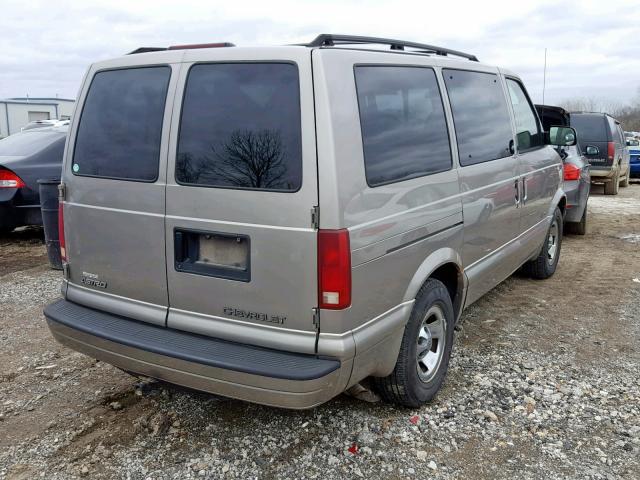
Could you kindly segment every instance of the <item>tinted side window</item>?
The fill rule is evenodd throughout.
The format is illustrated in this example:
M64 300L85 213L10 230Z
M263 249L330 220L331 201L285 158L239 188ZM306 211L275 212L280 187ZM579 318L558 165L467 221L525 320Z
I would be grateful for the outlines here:
M571 126L576 129L580 141L607 141L608 137L606 131L605 116L601 114L571 114Z
M518 82L511 79L507 79L507 85L511 102L513 107L516 126L516 137L519 150L525 150L538 147L544 145L544 137L542 132L536 115L522 85Z
M618 123L613 119L609 117L609 121L611 125L612 126L611 131L612 140L623 145L625 144L623 135L620 127Z
M458 145L460 164L465 166L510 156L510 145L513 141L511 123L502 87L496 74L444 69L443 72L452 110Z
M449 139L441 96L434 71L428 68L384 66L358 66L355 71L367 183L372 186L405 180L450 169L452 164Z
M129 180L150 181L157 180L161 137L166 98L171 69L167 67L147 67L98 72L93 79L82 112L75 145L72 171L77 175L113 178Z
M259 190L294 191L300 189L302 178L301 122L298 71L296 65L285 63L232 63L228 64L199 64L192 67L188 76L182 110L177 157L176 178L179 183L215 187Z

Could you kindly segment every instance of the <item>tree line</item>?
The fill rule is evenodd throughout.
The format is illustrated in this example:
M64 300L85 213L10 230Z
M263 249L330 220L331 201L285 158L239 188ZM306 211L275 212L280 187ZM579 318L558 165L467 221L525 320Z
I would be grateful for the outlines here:
M620 121L625 131L640 131L640 87L637 93L630 103L626 105L616 102L601 99L593 97L580 97L568 99L560 103L560 106L571 112L580 111L598 112L607 113L611 115L619 121Z

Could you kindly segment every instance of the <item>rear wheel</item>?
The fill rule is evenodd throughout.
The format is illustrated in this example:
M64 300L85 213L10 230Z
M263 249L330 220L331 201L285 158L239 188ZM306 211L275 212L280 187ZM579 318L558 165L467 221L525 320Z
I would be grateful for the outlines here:
M525 270L533 279L546 279L552 276L555 272L559 260L562 240L562 234L563 222L561 210L556 207L552 221L540 253L537 258L525 264Z
M580 221L578 222L567 222L565 225L565 231L568 233L578 235L586 235L587 215L587 206L585 205L584 211Z
M628 168L624 180L621 181L620 186L624 188L628 187L629 186L630 176L630 168Z
M618 170L610 181L605 183L604 186L604 194L607 195L617 195L619 191L619 182L620 184L619 175L619 170Z
M374 385L384 400L409 407L418 407L433 399L443 383L448 366L452 347L455 318L451 298L445 285L438 280L428 279L419 292L411 316L406 326L398 358L394 370L389 376L382 378L374 378Z

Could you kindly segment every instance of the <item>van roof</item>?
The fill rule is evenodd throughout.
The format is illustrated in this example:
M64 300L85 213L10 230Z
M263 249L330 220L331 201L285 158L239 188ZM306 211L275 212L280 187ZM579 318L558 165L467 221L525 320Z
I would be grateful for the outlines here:
M288 55L294 51L298 54L303 50L323 49L346 52L360 51L374 53L432 58L438 65L473 70L487 71L487 68L495 73L496 66L479 62L475 55L442 47L409 41L374 37L366 37L349 35L321 34L309 43L274 46L237 46L228 42L206 43L187 45L177 45L166 47L140 47L123 56L97 62L92 65L93 72L104 69L139 66L160 63L181 63L188 58L193 62L194 56L187 53L200 49L210 52L220 49L221 57L228 61L232 56L230 50L237 51L240 57L250 50L259 50L269 56ZM515 73L503 68L498 68L503 75L519 78Z
M311 42L304 44L297 44L297 46L315 48L356 45L360 46L365 45L382 45L389 46L391 50L396 52L405 51L408 47L414 53L445 56L454 56L477 62L479 61L475 55L470 54L459 51L437 46L409 41L385 38L336 34L320 34ZM177 45L166 47L141 47L128 54L136 54L170 50L182 50L187 49L210 48L235 47L235 44L229 42Z
M389 38L373 37L365 37L357 35L339 35L328 33L322 33L309 43L303 43L296 45L303 47L316 48L356 45L360 46L365 45L388 45L392 51L404 51L408 48L412 49L413 53L418 53L431 55L454 56L477 62L478 58L474 55L447 48L404 40L397 40ZM140 47L128 54L131 55L170 50L184 50L200 48L212 48L235 47L235 44L228 42L220 42L218 43L201 43L186 45L173 45L169 47Z

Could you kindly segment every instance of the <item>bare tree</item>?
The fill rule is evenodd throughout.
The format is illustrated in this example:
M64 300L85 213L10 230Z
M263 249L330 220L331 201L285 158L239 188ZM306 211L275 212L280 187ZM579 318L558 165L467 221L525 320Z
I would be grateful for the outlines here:
M608 113L615 116L616 113L620 111L623 107L620 103L605 99L601 99L593 97L577 97L560 102L562 107L569 111L576 111L595 112Z
M623 105L617 102L593 97L584 97L568 99L560 103L562 107L571 112L579 111L600 112L610 114L621 122L624 130L631 131L640 131L640 86L635 96L630 105Z
M178 178L188 183L213 184L225 185L244 188L279 189L289 189L293 187L287 180L286 152L282 142L280 132L271 130L264 130L257 132L249 130L245 131L235 131L229 136L228 141L218 146L211 145L211 153L195 160L192 154L186 153L182 155L178 164Z

